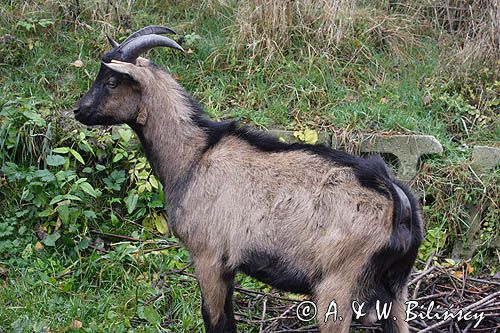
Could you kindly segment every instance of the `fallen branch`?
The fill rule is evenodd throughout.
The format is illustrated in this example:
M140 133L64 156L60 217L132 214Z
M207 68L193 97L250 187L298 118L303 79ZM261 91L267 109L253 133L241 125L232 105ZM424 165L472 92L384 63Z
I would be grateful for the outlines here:
M500 296L500 291L498 291L484 298L483 299L461 309L465 312L475 309L481 305L486 304L495 298ZM431 331L436 328L440 327L449 322L453 319L452 318L448 318L439 322L420 331L420 333L430 332Z

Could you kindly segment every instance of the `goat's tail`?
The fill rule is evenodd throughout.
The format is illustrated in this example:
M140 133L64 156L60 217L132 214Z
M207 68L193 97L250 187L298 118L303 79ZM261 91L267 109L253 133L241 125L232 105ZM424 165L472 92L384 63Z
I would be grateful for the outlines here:
M419 247L423 238L421 210L419 204L406 186L394 179L386 183L394 203L394 208L391 237L388 243L374 255L367 269L362 276L371 288L370 296L367 297L369 313L365 320L367 323L373 321L376 301L384 303L394 303L395 308L393 313L398 315L398 321L402 320L401 308L406 300L406 294L408 279L417 256ZM402 323L393 321L392 318L382 321L383 332L407 332L407 330L398 328Z
M407 187L398 181L393 181L390 191L394 202L393 227L389 245L375 257L381 274L381 278L376 286L375 298L391 302L393 307L391 311L391 318L381 320L383 332L392 333L409 332L407 323L404 321L405 315L405 306L407 298L407 285L410 274L418 253L418 249L423 239L422 222L422 216L420 207L415 198ZM397 321L392 319L397 317Z
M390 300L404 288L406 288L406 284L417 256L423 237L422 224L422 218L420 206L408 188L403 184L395 180L391 180L385 183L390 192L394 204L392 226L392 231L388 243L373 256L370 266L370 271L376 276L383 277L380 281L378 296L386 295Z
M415 198L406 186L399 182L395 181L393 185L392 195L394 202L393 229L391 242L391 246L398 250L403 255L409 254L409 252L416 252L422 241L423 236L422 227L422 218L420 206Z

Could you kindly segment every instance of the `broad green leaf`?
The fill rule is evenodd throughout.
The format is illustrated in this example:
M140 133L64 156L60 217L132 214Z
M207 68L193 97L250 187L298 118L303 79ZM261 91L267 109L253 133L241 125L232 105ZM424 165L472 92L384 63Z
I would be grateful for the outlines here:
M90 243L91 242L87 239L83 239L83 240L79 242L77 246L78 246L78 249L83 250L89 247Z
M138 196L135 192L131 192L127 198L126 197L125 201L127 208L127 212L130 214L134 211L137 205L138 200Z
M50 166L60 166L65 164L66 162L66 158L60 155L50 155L48 156L47 157L47 164Z
M155 213L155 225L157 230L163 235L167 234L168 232L168 225L166 220L163 215L156 215Z
M163 208L163 203L158 197L157 199L148 201L147 205L151 208Z
M146 167L146 163L142 162L139 163L135 165L137 166L133 167L137 170L140 170L145 168Z
M145 230L149 232L155 232L156 227L154 219L152 215L147 215L142 221L142 225L144 229Z
M445 258L445 262L451 266L453 266L457 264L457 262L453 259L449 258Z
M121 129L118 131L120 136L124 142L129 142L132 135L132 131L127 129Z
M58 195L54 197L49 204L50 205L52 205L58 202L63 200L64 199L63 195Z
M153 188L158 189L158 182L156 178L153 175L149 177L149 182Z
M41 170L37 170L35 173L35 176L40 178L43 182L50 182L55 181L56 178L55 177L49 170L45 169Z
M81 201L81 198L78 197L74 195L68 194L64 195L59 195L55 196L49 204L50 205L52 205L59 202L63 200L77 201Z
M110 217L112 225L118 225L119 221L118 217L113 213L112 212Z
M57 211L62 223L66 225L69 221L69 214L70 214L68 205L60 205L57 207Z
M22 235L26 232L26 228L27 229L25 225L23 225L18 229L18 233L21 235Z
M70 281L65 281L63 284L62 291L66 293L71 291L73 288L73 283ZM76 320L75 319L72 323L72 327L76 325L77 328L79 326L77 325L81 325L81 324L82 323ZM80 323L80 324L79 324L76 323Z
M48 208L38 214L39 217L47 217L51 215L56 211L49 207Z
M119 153L115 155L113 159L113 163L120 161L122 158L123 160L124 155L121 153Z
M137 309L137 313L139 317L139 318L143 319L147 321L151 324L156 324L160 322L161 318L161 317L157 310L152 306L139 306Z
M87 182L82 182L79 186L84 192L90 195L95 198L96 198L99 196L99 192L92 187L92 185Z
M77 196L69 194L67 194L63 196L64 199L76 201L82 201L82 199Z
M118 314L115 314L117 313L111 310L107 313L107 319L112 320L116 318L117 316L118 318Z
M143 180L148 179L149 176L149 172L145 170L142 170L138 175L138 179L139 179Z
M83 212L84 216L88 219L97 219L97 216L95 212L90 210L84 210Z
M56 241L62 236L57 232L54 233L49 235L48 235L42 240L42 244L43 243L47 246L55 246Z
M84 182L89 178L81 178L76 181L75 180L75 184L79 184Z
M70 150L70 148L68 147L59 147L54 149L53 148L52 152L60 154L65 154L69 152Z

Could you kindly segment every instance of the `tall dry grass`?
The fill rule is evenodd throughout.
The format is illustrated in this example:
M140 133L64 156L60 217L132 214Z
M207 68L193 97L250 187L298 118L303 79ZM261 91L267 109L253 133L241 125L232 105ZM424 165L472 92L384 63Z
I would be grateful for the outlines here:
M118 29L130 30L131 28L133 1L129 0L86 0L88 1L76 0L67 1L59 0L46 0L45 4L54 8L63 16L67 18L68 22L89 27L94 24L98 24L108 32Z
M430 24L435 32L440 46L442 67L466 70L472 66L488 63L498 67L500 59L500 1L496 0L402 0L392 5L396 10L414 13L419 22Z
M250 48L255 56L263 56L266 60L278 53L286 52L298 40L313 49L331 55L347 41L359 39L387 49L389 53L400 56L405 54L405 50L418 45L419 34L434 35L439 42L443 65L459 65L465 67L485 61L497 61L500 53L500 2L496 0L369 0L250 0L237 2L236 21L239 42Z
M308 46L309 50L328 56L335 56L338 50L349 44L348 51L352 51L353 44L365 53L371 51L363 44L368 43L384 49L397 56L404 56L407 49L418 44L416 35L419 24L415 24L415 13L403 12L390 12L385 2L381 0L374 0L368 4L359 0L253 0L244 2L239 2L236 11L236 23L239 29L239 40L247 45L256 56L264 56L266 60L276 53L286 53L287 49L292 48L297 41Z
M298 39L311 44L315 48L328 48L333 47L341 41L351 30L353 12L356 2L348 0L250 0L252 1L239 2L236 11L236 23L239 28L239 37L256 53L264 52L266 59L277 52L281 52L292 47L294 40Z

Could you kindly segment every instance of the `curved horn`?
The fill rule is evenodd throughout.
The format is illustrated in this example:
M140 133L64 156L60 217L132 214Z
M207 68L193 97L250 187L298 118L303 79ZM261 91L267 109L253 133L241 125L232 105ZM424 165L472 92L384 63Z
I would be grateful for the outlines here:
M152 48L157 47L168 47L180 50L180 51L184 52L183 48L173 40L167 37L154 34L155 35L151 35L141 36L134 39L125 44L124 42L120 47L123 56L123 60L133 63L137 58L141 54Z
M161 26L156 26L152 25L143 28L130 35L122 44L123 45L131 40L144 35L155 34L159 35L162 34L176 34L176 32L169 28Z
M108 35L106 35L107 38L110 44L113 48L117 47L121 44L119 44L113 39Z

